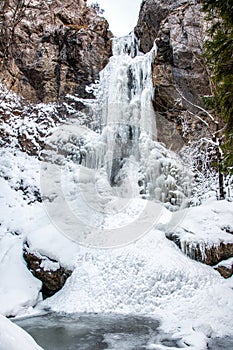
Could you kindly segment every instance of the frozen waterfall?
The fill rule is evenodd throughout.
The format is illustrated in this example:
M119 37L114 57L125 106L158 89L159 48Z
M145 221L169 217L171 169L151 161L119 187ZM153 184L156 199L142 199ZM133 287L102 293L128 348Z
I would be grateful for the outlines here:
M174 211L182 206L188 200L191 180L191 174L185 168L178 156L156 140L156 117L152 103L154 91L152 79L152 64L157 51L155 45L149 53L144 54L139 51L139 43L136 36L132 33L125 37L113 39L113 55L105 68L100 74L100 80L90 88L95 95L95 100L81 101L91 107L92 122L83 126L77 117L76 124L66 125L57 130L50 138L46 152L51 156L55 150L55 164L62 164L63 168L62 173L51 165L45 164L46 172L42 173L42 186L45 198L51 198L53 209L48 211L51 216L56 218L57 225L65 231L73 232L73 226L79 232L85 232L85 239L93 230L108 229L119 226L120 221L124 226L127 221L133 222L135 215L141 220L141 231L148 225L142 222L146 220L151 223L156 215L160 217L161 209L153 207L156 203ZM82 224L80 228L75 221L78 214ZM137 227L131 227L130 232L137 231ZM51 167L51 177L48 176L48 167ZM140 209L143 214L144 220L140 215ZM88 230L85 225L93 227ZM120 228L122 237L124 229ZM60 212L61 207L67 209ZM72 97L80 101L79 97ZM145 206L149 212L144 211ZM60 198L56 203L55 198ZM145 217L151 217L149 221Z
M52 141L59 145L71 159L85 167L99 171L103 174L105 172L113 192L116 185L118 195L127 197L129 182L135 196L162 202L169 208L179 208L189 196L190 192L191 175L176 155L157 142L156 117L152 103L154 91L152 79L152 65L156 52L156 44L149 53L144 54L139 51L139 43L133 32L127 36L113 39L113 55L105 68L100 74L100 80L90 88L97 98L90 103L94 128L90 129L90 125L86 128L73 125L67 128L53 137ZM88 101L82 100L83 104ZM132 175L132 167L134 170Z

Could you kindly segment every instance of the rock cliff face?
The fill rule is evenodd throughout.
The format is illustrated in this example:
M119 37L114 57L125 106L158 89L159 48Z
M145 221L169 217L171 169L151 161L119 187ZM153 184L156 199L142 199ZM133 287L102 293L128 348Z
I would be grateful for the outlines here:
M154 41L157 37L160 30L162 21L171 13L176 9L182 5L187 4L187 0L142 0L141 7L138 22L135 31L136 35L140 38L140 45L141 49L144 53L148 52L153 47Z
M216 126L202 109L203 105L202 97L211 93L211 88L208 75L202 55L202 49L207 26L204 15L201 11L201 6L196 0L179 0L175 1L169 0L144 0L142 3L138 23L135 29L136 34L140 39L141 50L145 52L149 51L155 42L158 49L153 68L153 80L155 89L154 100L154 107L157 114L158 134L159 140L163 142L168 146L174 146L175 149L180 147L172 136L172 127L168 125L168 121L173 122L185 142L199 138L203 135L208 135L209 131L205 124L199 120L201 119L210 124L210 129L214 130Z
M108 29L108 22L98 14L98 9L88 7L85 0L78 0L74 1L68 0L53 0L49 1L39 0L33 0L26 2L20 2L16 0L3 1L0 6L2 22L1 28L0 47L1 68L0 77L7 86L31 102L41 102L62 101L66 94L78 94L82 97L86 97L85 87L96 80L99 72L106 64L111 53L111 33Z

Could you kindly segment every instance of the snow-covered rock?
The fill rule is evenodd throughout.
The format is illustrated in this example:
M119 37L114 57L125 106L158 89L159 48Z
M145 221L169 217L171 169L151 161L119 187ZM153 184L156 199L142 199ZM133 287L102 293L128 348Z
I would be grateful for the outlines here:
M23 259L22 250L23 241L22 237L12 235L8 233L4 236L0 238L0 244L1 248L0 253L0 278L1 282L0 287L0 313L9 316L15 316L31 306L33 306L40 300L39 292L41 288L41 282L33 277L29 271Z
M46 256L41 255L39 252L31 250L27 242L25 242L24 247L24 253L23 255L26 262L27 262L27 266L31 273L42 282L42 290L41 290L43 298L46 298L51 296L61 289L65 283L68 277L71 275L72 271L63 267L57 260L51 259Z
M40 176L39 175L40 163L37 158L28 156L27 154L19 151L12 151L12 149L5 149L0 154L1 163L0 180L1 193L0 216L0 313L6 315L10 316L18 315L34 306L41 298L40 291L43 284L30 273L23 257L23 251L24 243L27 241L32 249L53 260L57 260L67 269L72 269L74 257L77 253L77 245L66 238L62 235L52 226L42 203L37 201L34 195L34 189L38 189L40 184ZM18 188L20 183L23 183L28 189L27 194L22 188Z
M221 261L233 257L233 236L231 232L232 230L233 218L233 202L225 200L218 201L213 196L204 201L202 205L185 209L174 214L172 220L166 229L168 238L174 241L185 254L196 260L212 266L219 263ZM179 225L175 225L177 221ZM178 219L182 217L182 220Z
M0 350L43 350L34 340L30 335L18 326L5 317L1 315L0 316Z
M215 266L214 267L224 278L228 278L232 276L233 274L233 257L230 258L226 260L222 261Z

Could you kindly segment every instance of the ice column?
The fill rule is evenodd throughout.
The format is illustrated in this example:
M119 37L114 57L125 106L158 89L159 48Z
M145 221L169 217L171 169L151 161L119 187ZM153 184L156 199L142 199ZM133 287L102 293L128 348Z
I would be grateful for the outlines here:
M115 175L122 160L133 155L137 161L139 157L139 138L141 133L145 133L151 138L156 138L156 128L155 117L152 102L153 93L152 72L152 62L156 52L155 46L149 53L144 55L139 50L139 42L132 31L130 35L123 37L113 39L113 55L110 59L109 63L101 73L99 87L97 94L101 108L101 119L103 133L106 135L107 148L106 161L108 165L110 179Z

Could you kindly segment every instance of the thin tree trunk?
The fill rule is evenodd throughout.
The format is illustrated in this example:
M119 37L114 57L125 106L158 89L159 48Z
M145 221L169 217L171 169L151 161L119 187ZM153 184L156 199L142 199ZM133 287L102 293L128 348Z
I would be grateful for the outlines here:
M219 187L219 199L221 200L225 199L225 191L224 180L224 176L222 172L222 165L220 165L218 173Z

